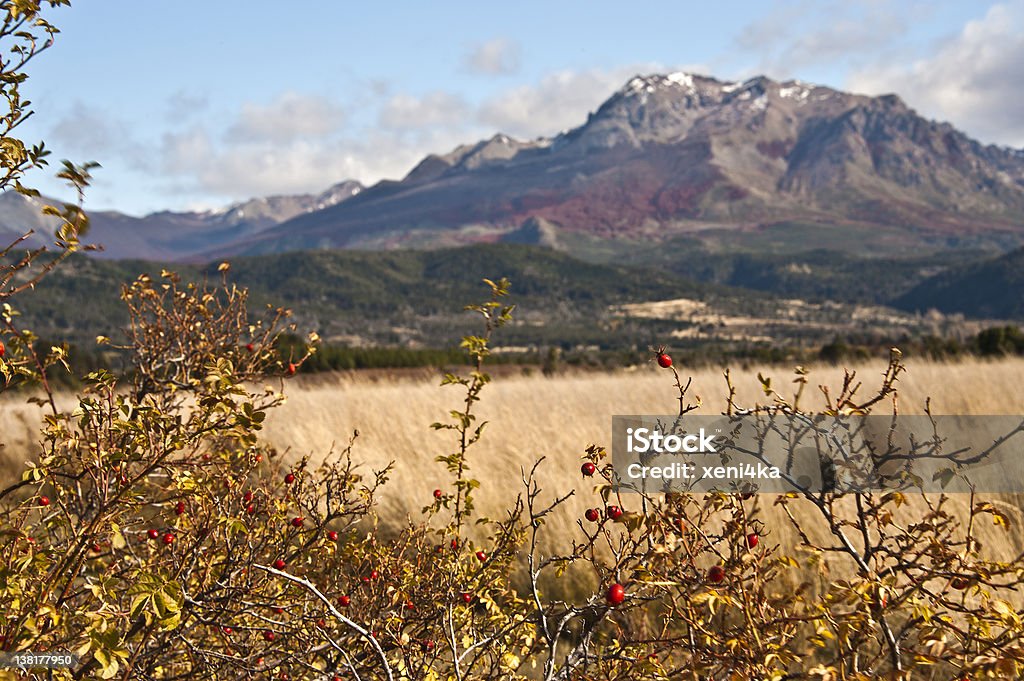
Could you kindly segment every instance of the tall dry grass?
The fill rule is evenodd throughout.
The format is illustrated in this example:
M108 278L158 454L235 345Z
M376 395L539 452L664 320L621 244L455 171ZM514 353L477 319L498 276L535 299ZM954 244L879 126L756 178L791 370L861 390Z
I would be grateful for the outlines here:
M630 371L574 374L549 379L539 376L506 376L486 387L479 408L479 417L490 422L483 439L471 454L472 475L482 482L476 505L486 515L500 514L522 489L521 470L543 456L542 485L550 496L573 488L579 491L548 524L549 542L562 545L586 507L599 503L579 474L580 456L588 443L609 443L612 415L672 413L677 404L670 374L652 366ZM453 444L447 433L430 429L430 423L446 419L448 410L459 406L460 391L422 378L366 378L341 374L294 381L288 385L288 403L268 417L265 436L284 453L285 463L307 454L315 461L334 447L344 447L355 430L360 431L352 452L367 470L395 463L394 471L380 498L382 517L389 523L401 523L408 513L432 502L431 490L449 483L443 465L433 462L437 455L450 452ZM926 397L931 397L933 414L1024 414L1024 358L987 361L972 359L953 364L912 361L900 384L900 408L903 413L921 413ZM3 477L13 479L32 450L41 412L37 407L9 398L0 402L0 435ZM703 369L693 372L692 393L703 398L703 413L719 413L725 408L725 384L720 370ZM786 385L787 370L778 366L733 371L739 402L749 404L764 398L756 378L758 371L775 377L775 385ZM1024 548L1024 520L1016 497L997 498L1017 520L1010 535L999 532L981 538L992 550ZM839 386L843 369L818 366L811 371L807 406L822 404L816 385ZM773 539L787 546L796 539L782 515L769 507L764 509ZM862 365L857 370L866 394L877 386L886 364L880 361ZM966 514L966 499L960 498L953 505Z

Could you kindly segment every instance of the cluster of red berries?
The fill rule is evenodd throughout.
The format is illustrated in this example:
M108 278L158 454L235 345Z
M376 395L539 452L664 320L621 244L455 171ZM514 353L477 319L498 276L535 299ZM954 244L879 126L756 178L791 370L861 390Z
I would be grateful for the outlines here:
M175 538L174 533L168 532L161 534L161 532L154 528L150 528L146 534L147 538L154 541L159 540L166 545L174 544Z

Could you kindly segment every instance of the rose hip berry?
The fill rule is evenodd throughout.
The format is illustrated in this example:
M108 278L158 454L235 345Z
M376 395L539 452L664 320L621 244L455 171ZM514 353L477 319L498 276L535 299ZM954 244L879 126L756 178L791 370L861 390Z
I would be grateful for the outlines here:
M590 462L585 462L581 467L581 472L583 475L588 477L593 476L596 471L596 467L594 463Z
M661 368L670 368L673 363L671 356L663 352L659 352L657 355L657 362Z
M278 558L273 564L276 569L281 570L285 568L286 566L286 562L282 559Z
M337 541L339 536L337 532L332 530L327 532L327 536L329 540L336 542Z
M175 514L179 516L185 514L185 505L183 501L178 501L175 507Z
M290 484L294 483L295 479L295 475L291 473L287 473L284 479L284 480L286 484Z
M296 517L291 520L291 525L296 528L302 528L304 521L304 517Z
M759 541L759 535L756 533L751 533L747 535L746 540L748 548L753 549L758 545Z
M339 606L344 607L349 607L351 600L348 595L341 595L337 600Z
M433 490L433 495L435 499L441 499L443 495L442 490L438 489Z
M591 522L596 522L600 519L600 514L599 510L595 508L591 508L586 511L585 514L586 519Z
M708 580L713 583L721 583L725 577L725 569L718 565L714 565L708 570L707 577Z
M476 557L480 562L484 562L487 560L487 556L485 552L481 550L476 552Z
M624 588L621 584L615 583L609 587L606 597L607 602L613 606L621 604L625 599L626 594Z
M166 545L172 544L175 540L175 536L170 533L165 533L162 538L162 543Z
M147 533L149 539L154 540L158 539L160 535L159 531L156 529L150 529Z
M46 496L40 496L38 500L39 504L42 506L49 506L51 502L49 498Z
M623 512L621 508L616 505L612 505L607 507L607 516L612 520L616 520L622 516Z

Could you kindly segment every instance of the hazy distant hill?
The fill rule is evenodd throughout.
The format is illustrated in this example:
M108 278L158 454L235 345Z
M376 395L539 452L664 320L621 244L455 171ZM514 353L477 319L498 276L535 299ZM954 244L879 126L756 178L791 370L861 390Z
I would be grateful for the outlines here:
M358 182L344 181L317 195L274 196L242 202L217 211L189 212L164 211L136 217L113 211L89 211L91 226L87 242L103 245L103 250L92 253L98 257L115 258L142 258L156 260L192 260L207 250L255 236L295 216L333 206L357 194L363 187ZM45 204L59 205L58 200L46 197L28 198L13 191L0 193L0 247L32 228L37 232L28 244L35 245L51 241L48 237L54 230L55 221L40 214L40 208Z
M933 309L948 313L961 313L969 316L1024 320L1024 248L996 258L951 269L924 281L896 300L895 305L903 309L922 311Z
M455 341L469 322L462 306L482 298L486 291L480 280L485 276L509 276L513 281L515 302L519 305L516 328L505 334L506 339L530 336L534 342L546 338L591 344L610 342L613 335L600 321L612 304L683 297L710 300L720 295L758 299L720 286L699 284L670 273L585 263L551 250L515 245L483 245L454 249L420 251L292 253L232 260L231 280L249 288L255 311L265 304L293 307L300 328L317 330L326 338L356 343L367 342L386 344L428 343L438 347ZM25 324L45 337L73 340L91 345L96 334L110 334L128 321L119 298L120 287L145 271L156 277L165 265L140 261L108 261L76 256L54 271L36 289L18 298ZM173 267L187 279L219 279L215 264L199 267L186 265ZM636 343L642 340L634 330L618 327L616 342Z

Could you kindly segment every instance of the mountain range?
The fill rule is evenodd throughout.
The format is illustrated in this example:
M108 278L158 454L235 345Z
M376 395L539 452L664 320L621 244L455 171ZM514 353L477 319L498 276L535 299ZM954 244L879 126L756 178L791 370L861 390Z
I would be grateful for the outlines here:
M220 210L197 212L160 211L141 217L135 217L115 211L88 211L90 228L86 242L101 245L102 250L93 252L103 257L117 259L132 258L163 261L192 259L206 251L249 239L303 214L325 209L348 199L365 189L360 183L351 180L338 183L322 193L258 198L234 204ZM49 197L28 198L11 190L0 194L0 243L5 245L30 229L35 231L28 244L43 245L54 230L55 221L39 212L44 204L56 205L60 202Z
M778 82L762 76L735 83L684 73L635 77L607 99L582 125L551 138L521 142L503 134L424 159L399 181L382 181L369 188L347 180L321 194L256 199L214 212L161 212L138 218L114 212L93 212L90 240L104 245L103 257L189 261L314 249L431 248L479 242L512 242L548 246L591 259L608 260L658 244L674 244L690 252L794 252L822 249L870 255L972 248L999 254L1024 243L1024 151L981 144L947 124L924 119L895 95L868 97L795 81ZM16 194L0 194L0 238L40 224L36 205Z

